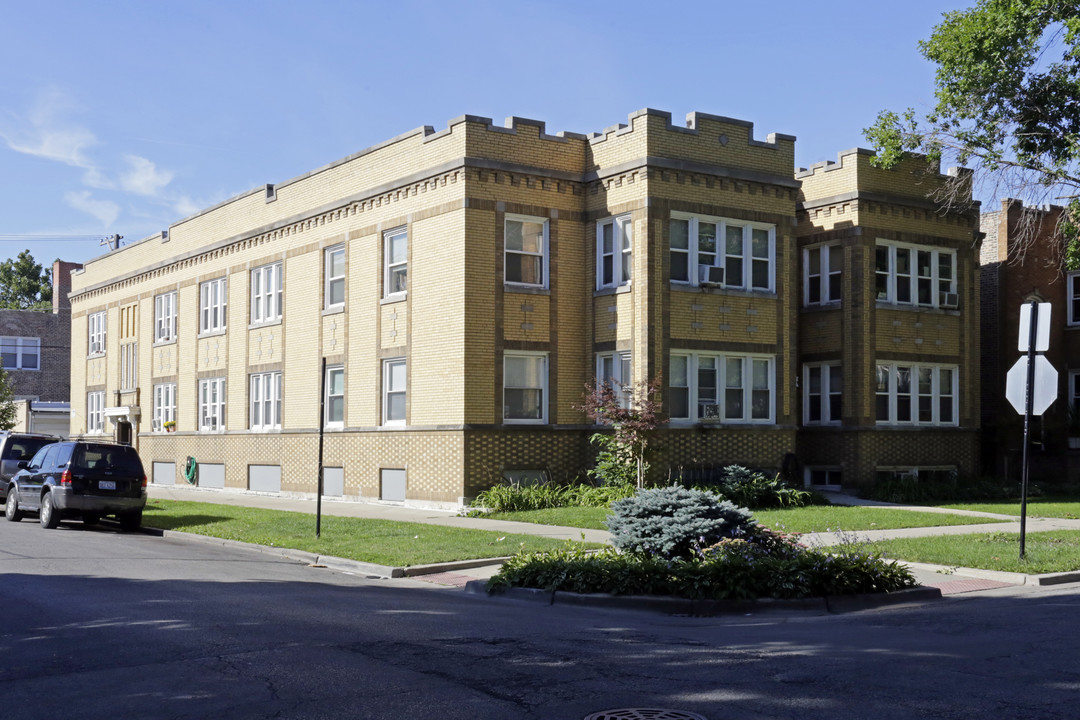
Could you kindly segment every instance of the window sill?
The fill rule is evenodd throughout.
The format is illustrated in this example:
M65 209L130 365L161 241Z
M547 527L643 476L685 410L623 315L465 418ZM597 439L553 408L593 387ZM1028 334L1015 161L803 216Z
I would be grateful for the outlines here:
M322 316L327 316L337 314L342 314L345 312L345 308L344 304L322 309Z
M197 335L197 339L201 340L202 339L221 336L225 335L227 332L227 328L220 328L218 329L210 330L201 332Z
M282 317L279 316L271 320L255 322L249 323L247 330L254 330L267 327L278 326L282 324Z
M399 293L383 297L380 301L380 305L386 305L407 301L407 292L404 293Z
M85 357L88 359L92 359L105 357L106 353L104 352L98 352L100 353L95 353L89 354Z
M673 282L669 283L671 291L689 293L694 293L716 295L722 295L742 297L771 298L776 299L777 293L773 290L745 290L741 288L725 287L714 287L698 285L692 285L688 283Z
M504 283L504 292L511 293L525 294L542 295L550 295L550 289L546 287L527 285L522 285L511 283Z
M906 304L904 303L894 303L878 299L875 304L878 309L889 309L908 312L916 312L956 316L960 316L962 312L958 309Z
M594 297L610 296L613 295L628 293L632 292L633 288L631 284L627 283L627 284L611 287L600 288L594 291Z
M174 337L166 340L155 340L151 347L159 347L176 344L178 338Z
M529 426L542 426L550 424L545 420L521 420L505 419L504 417L503 423L504 425Z
M803 305L800 311L812 313L815 312L834 311L843 308L842 301L835 301L834 302Z

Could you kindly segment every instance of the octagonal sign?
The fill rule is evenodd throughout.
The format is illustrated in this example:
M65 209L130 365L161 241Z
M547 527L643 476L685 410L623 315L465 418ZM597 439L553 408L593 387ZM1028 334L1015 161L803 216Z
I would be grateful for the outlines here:
M1042 414L1055 400L1058 392L1057 379L1057 371L1043 355L1036 355L1034 379L1032 388L1033 396L1032 414L1037 416ZM1024 355L1007 372L1006 397L1019 414L1024 414L1025 410L1028 358Z

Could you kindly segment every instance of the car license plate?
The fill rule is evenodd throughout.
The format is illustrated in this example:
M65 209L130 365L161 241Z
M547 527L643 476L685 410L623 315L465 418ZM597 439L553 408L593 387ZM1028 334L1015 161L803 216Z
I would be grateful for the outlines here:
M101 490L116 490L116 485L115 481L109 480L102 480L98 482L98 488Z

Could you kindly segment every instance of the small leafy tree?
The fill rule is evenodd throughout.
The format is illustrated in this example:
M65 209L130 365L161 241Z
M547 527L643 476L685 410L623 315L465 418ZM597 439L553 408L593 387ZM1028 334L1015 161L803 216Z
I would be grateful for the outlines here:
M45 309L51 307L52 295L51 269L43 269L42 265L36 262L28 249L23 251L14 259L8 258L0 263L0 308L9 309Z
M0 366L0 430L10 430L15 426L17 409L14 400L14 391L9 380L7 372Z
M661 405L660 394L662 379L659 374L651 380L644 380L634 385L622 385L616 387L606 381L587 385L583 404L579 407L593 422L612 426L612 434L596 433L591 441L601 447L596 470L592 472L609 481L626 474L619 472L619 466L632 467L637 486L643 488L645 475L648 465L645 461L645 454L649 444L650 434L659 424Z

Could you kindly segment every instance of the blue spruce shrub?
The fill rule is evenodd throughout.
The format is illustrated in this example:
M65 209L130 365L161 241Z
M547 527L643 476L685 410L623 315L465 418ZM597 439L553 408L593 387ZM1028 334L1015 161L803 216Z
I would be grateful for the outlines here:
M668 559L691 558L696 548L712 545L725 538L741 537L754 531L755 525L751 512L723 499L710 492L687 489L679 486L641 490L632 497L613 502L607 522L614 546L624 552L647 556L657 556Z

